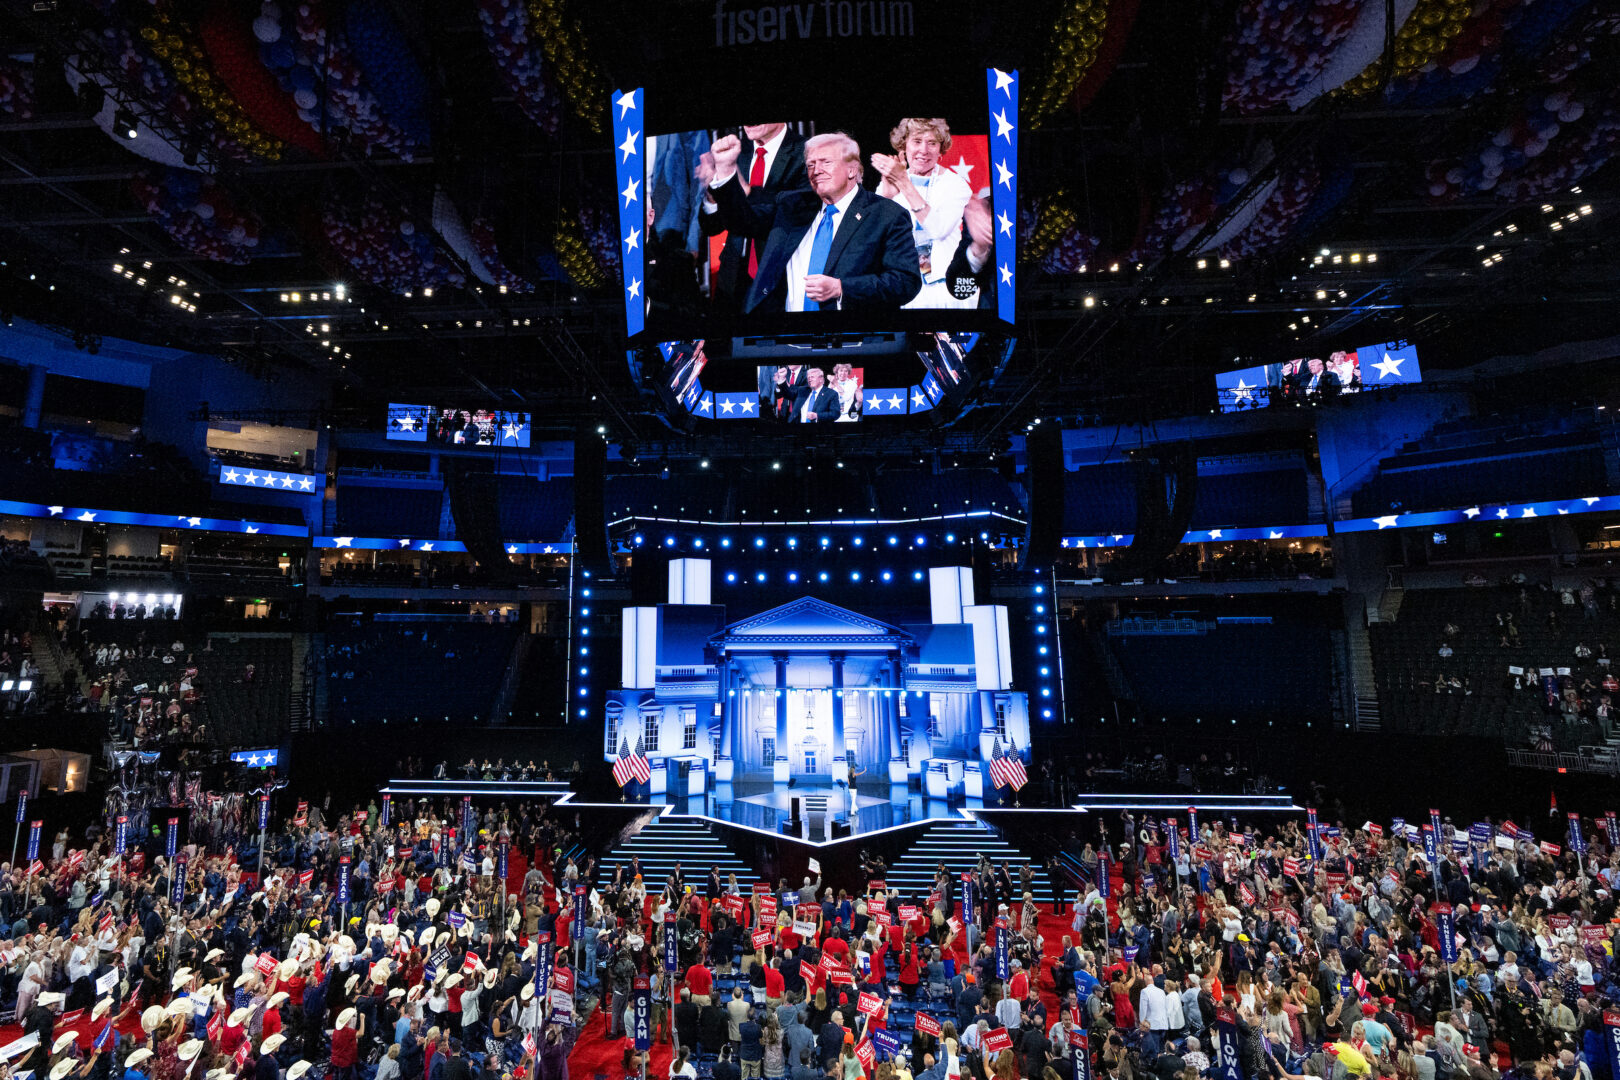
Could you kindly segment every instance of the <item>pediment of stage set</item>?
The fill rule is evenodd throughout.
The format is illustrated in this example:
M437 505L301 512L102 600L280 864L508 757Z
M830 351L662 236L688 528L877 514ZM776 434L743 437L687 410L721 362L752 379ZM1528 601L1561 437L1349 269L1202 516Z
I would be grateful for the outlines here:
M913 645L915 638L904 629L811 597L805 597L728 625L711 640L721 648L766 647L772 645L859 645L893 647Z

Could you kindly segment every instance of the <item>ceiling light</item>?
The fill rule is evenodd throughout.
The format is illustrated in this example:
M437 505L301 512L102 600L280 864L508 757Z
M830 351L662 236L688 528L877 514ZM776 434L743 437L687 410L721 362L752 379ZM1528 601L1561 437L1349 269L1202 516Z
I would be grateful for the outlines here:
M134 140L138 135L138 127L134 115L127 109L120 109L115 111L113 119L113 129L115 133L129 140Z

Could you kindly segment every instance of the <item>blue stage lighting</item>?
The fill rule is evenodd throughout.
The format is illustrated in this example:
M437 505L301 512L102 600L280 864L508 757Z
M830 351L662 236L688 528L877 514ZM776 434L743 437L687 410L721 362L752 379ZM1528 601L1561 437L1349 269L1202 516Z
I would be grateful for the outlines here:
M926 537L922 535L917 535L914 539L914 546L926 546Z
M859 571L850 571L850 580L853 582L857 582L861 580L861 576Z
M820 537L820 542L821 546L825 547L830 545L830 537L825 536Z
M891 580L892 576L891 572L887 570L884 570L881 575L883 581L887 582Z
M588 617L591 613L589 607L581 607L581 617Z
M582 636L589 636L590 632L589 627L582 627L580 632Z
M895 546L898 544L899 540L898 536L892 535L889 536L887 541L890 546Z
M728 572L726 576L727 583L735 583L736 579L736 574L733 572Z
M913 572L913 580L918 581L923 581L924 575L921 569Z
M1047 633L1047 626L1044 624L1037 624L1036 629L1036 634L1043 634Z
M786 539L787 545L790 549L796 549L797 545L797 537L790 537Z
M756 581L760 583L764 583L767 577L765 572L761 571L756 573Z
M797 583L799 579L799 576L796 571L790 571L787 576L787 580L791 583Z
M728 537L722 537L721 542L721 547L724 549L729 549L731 545L731 539Z
M822 582L827 582L829 579L829 575L827 571L823 571L818 574L818 580Z
M1034 592L1036 595L1040 595L1044 593L1044 585L1038 584L1034 586Z
M1041 695L1044 697L1048 697L1051 695L1051 691L1049 687L1041 687Z
M1034 609L1036 614L1045 614L1046 609L1044 604L1037 604Z
M956 539L954 533L947 533L945 538L947 543L955 543Z
M853 537L852 542L855 547L859 547L863 546L864 540L862 536L856 535L858 536Z
M578 713L579 717L584 717L588 715L588 710L584 708L579 708Z
M643 534L638 533L634 535L633 541L636 546L640 546L644 544L645 538Z
M1050 669L1046 666L1042 666L1039 670L1042 677L1047 677L1050 673Z
M666 547L674 547L676 544L676 538L673 536L666 536L665 541Z
M584 697L588 696L589 691L587 687L582 686L579 690L579 696Z
M581 595L585 597L590 597L592 594L591 589L587 588L582 590Z
M703 540L700 538L694 539L693 545L695 549L699 549L703 548L704 544Z
M589 671L588 667L581 667L579 670L579 675L583 677L584 676L588 675Z
M589 646L581 646L578 651L581 656L588 655L589 653Z
M1050 719L1052 716L1052 709L1043 709L1042 714L1043 718Z
M1038 646L1038 653L1043 656L1048 654L1048 647L1044 645Z
M762 537L756 537L754 541L754 545L756 549L762 549L765 545L765 539Z

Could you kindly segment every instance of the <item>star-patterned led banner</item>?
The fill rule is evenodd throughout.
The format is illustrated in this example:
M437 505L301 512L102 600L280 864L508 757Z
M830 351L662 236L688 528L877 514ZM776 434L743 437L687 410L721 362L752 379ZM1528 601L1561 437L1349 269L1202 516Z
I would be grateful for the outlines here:
M315 536L310 544L317 549L392 550L396 551L407 550L431 553L464 553L468 550L464 542L454 540L407 538L389 538L338 536ZM569 541L546 542L509 542L504 545L507 554L571 554L575 545Z
M266 535L302 538L308 535L307 527L237 519L217 519L209 517L142 513L0 500L0 514L79 521L88 524L114 524Z
M1475 521L1489 522L1565 516L1620 510L1620 496L1610 495L1537 502L1478 505L1466 508L1347 519L1336 521L1334 531L1341 533L1460 524Z
M234 763L240 763L252 767L275 767L278 763L279 751L273 748L232 751L229 759Z
M1283 363L1241 368L1216 374L1216 388L1221 412L1233 412L1285 402L1315 401L1323 397L1421 382L1422 378L1416 345L1398 340L1332 352L1324 357L1292 359Z
M644 190L647 164L644 160L645 132L642 88L613 92L611 105L619 212L620 249L627 336L633 337L644 330L646 309L644 259L644 237L647 219L647 200L651 194Z
M994 172L991 198L996 227L993 249L995 260L997 312L1000 319L1010 324L1015 321L1018 204L1017 171L1019 73L1005 72L993 67L986 71L987 78L991 164Z
M221 484L252 487L268 490L287 491L306 494L323 494L324 484L320 478L312 475L287 473L263 469L249 469L226 465L221 467L218 479Z

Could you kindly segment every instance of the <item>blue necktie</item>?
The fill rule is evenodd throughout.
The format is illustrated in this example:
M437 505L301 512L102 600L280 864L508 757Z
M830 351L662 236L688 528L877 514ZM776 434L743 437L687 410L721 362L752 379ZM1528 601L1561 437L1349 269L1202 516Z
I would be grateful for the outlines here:
M827 204L824 209L813 240L807 271L807 275L819 275L824 272L834 236L834 219L839 210L836 204ZM806 297L803 303L803 311L819 311L819 302Z

